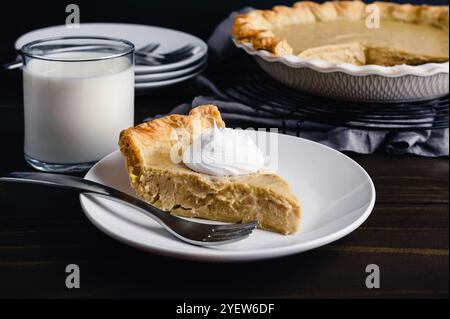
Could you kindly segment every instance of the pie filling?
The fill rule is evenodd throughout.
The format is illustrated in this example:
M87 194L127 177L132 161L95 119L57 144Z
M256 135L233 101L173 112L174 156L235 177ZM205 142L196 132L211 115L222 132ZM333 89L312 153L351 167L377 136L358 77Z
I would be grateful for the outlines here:
M193 109L188 116L180 115L172 115L157 119L122 131L120 141L121 150L126 158L126 165L131 185L140 197L159 208L172 214L189 217L195 217L227 222L242 222L257 221L258 228L269 230L284 234L295 233L299 228L301 209L300 204L293 194L287 182L279 176L271 172L260 170L250 174L221 176L201 173L192 170L182 162L174 162L171 158L171 152L175 142L173 133L184 131L193 134L193 125L200 120L201 126L201 132L212 128L215 124L219 127L225 127L217 107L212 105L204 105Z
M128 170L132 187L140 197L157 207L178 216L202 218L234 223L258 221L258 228L269 230L284 234L290 234L296 232L299 226L300 208L287 183L277 175L269 172L261 172L246 175L221 177L195 173L182 163L175 164L168 157L157 156L149 167L143 168L138 171L128 163Z
M332 63L347 63L355 65L366 65L371 64L383 66L405 65L419 65L427 63L437 63L448 62L449 54L449 7L445 5L417 5L386 2L375 2L370 4L360 1L329 1L322 3L310 1L302 1L295 3L292 7L276 6L269 10L253 10L235 17L232 32L234 38L239 42L252 44L254 49L268 51L277 56L289 56L293 55L310 60L320 60ZM373 19L372 10L369 5L377 8L381 20L379 26L374 25L378 22Z
M307 24L288 26L272 30L276 38L286 39L296 55L311 59L316 57L328 60L334 60L333 47L339 48L340 53L347 45L354 45L348 48L349 53L336 58L336 62L346 62L361 65L365 64L394 65L401 63L410 64L420 64L430 62L443 62L448 61L449 49L448 29L425 24L419 24L397 21L381 20L379 28L368 28L363 20L356 21L336 20L334 21L325 21ZM358 44L363 52L363 58L354 58L359 54L354 44Z

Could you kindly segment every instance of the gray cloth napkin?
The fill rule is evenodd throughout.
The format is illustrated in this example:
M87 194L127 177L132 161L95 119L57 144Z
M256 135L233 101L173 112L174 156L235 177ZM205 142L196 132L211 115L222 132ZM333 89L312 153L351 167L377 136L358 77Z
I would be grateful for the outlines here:
M412 154L430 157L449 156L449 134L448 129L410 131L394 131L366 130L337 127L315 123L301 123L300 134L298 134L299 122L295 119L284 119L276 118L255 109L250 106L227 100L215 86L213 82L204 76L200 76L196 79L198 84L209 89L213 95L196 97L191 104L180 105L170 112L180 114L187 113L193 107L203 104L213 104L218 106L225 122L231 122L236 126L257 128L262 127L270 127L277 128L284 133L292 134L324 144L340 151L349 151L364 154L369 154L379 151L391 154ZM219 63L231 57L239 52L232 42L229 34L234 17L237 13L233 13L216 28L208 41L209 50L213 63ZM245 8L240 12L245 12L251 8Z

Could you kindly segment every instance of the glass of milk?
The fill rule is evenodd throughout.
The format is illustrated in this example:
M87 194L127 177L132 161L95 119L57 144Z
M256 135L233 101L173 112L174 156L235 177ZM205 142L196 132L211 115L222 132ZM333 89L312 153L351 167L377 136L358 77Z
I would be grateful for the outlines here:
M33 167L41 171L58 172L70 172L85 171L101 158L117 149L120 131L134 125L134 45L130 42L118 39L94 37L61 37L32 42L23 46L21 52L24 61L23 78L25 133L24 151L26 161Z

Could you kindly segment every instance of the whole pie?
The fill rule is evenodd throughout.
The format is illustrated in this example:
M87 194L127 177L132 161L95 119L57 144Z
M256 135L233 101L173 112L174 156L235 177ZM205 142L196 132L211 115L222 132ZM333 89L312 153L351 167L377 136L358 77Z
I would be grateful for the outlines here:
M300 205L286 181L274 173L260 170L255 173L244 175L222 176L215 176L196 172L190 169L182 162L174 162L170 154L172 147L182 139L178 132L187 132L191 143L194 139L194 121L201 126L200 133L213 127L214 121L219 128L225 126L217 107L212 105L203 105L195 108L187 115L171 115L148 122L125 130L121 132L119 144L122 152L126 159L126 167L132 187L141 198L161 209L176 215L188 217L196 217L219 221L236 223L241 222L257 221L259 228L286 234L294 233L299 229L300 213Z
M252 43L255 49L268 51L277 56L295 55L305 59L317 59L335 63L348 63L356 65L372 64L386 66L391 66L403 64L416 65L433 62L438 63L447 62L449 58L449 11L448 6L417 5L376 2L370 5L360 1L335 1L319 4L308 1L295 3L293 7L277 6L270 10L254 10L235 18L232 34L237 41Z

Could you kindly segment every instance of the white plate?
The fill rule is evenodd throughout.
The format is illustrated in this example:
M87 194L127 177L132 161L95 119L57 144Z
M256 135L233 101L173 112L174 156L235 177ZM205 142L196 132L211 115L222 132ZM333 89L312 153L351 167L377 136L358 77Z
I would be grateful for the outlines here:
M190 74L172 79L165 80L161 81L145 82L136 82L135 85L135 89L138 90L143 90L157 88L163 87L179 83L187 80L196 76L202 72L206 67L206 64L205 66Z
M184 259L223 262L266 259L298 253L316 248L334 241L345 236L357 228L366 220L373 208L375 200L375 188L368 174L358 164L348 157L330 148L314 142L286 135L278 135L278 173L289 182L293 191L300 201L303 209L300 232L287 236L265 231L257 230L247 239L231 244L209 248L195 246L179 241L151 219L124 205L104 199L80 196L81 204L87 216L98 228L117 240L146 251ZM124 159L118 150L100 161L87 173L86 178L121 190L130 194L135 194L130 187L124 166ZM276 134L263 132L260 134Z
M135 46L138 49L152 42L160 43L160 46L156 52L165 52L174 50L188 44L193 44L200 48L197 53L185 60L175 63L158 66L136 66L135 69L136 74L142 74L160 72L175 70L199 60L207 54L207 46L205 42L195 36L179 31L164 28L151 26L134 24L108 23L82 23L79 28L68 28L64 25L49 27L32 31L23 35L16 40L15 47L18 50L25 44L35 40L54 37L65 36L97 36L112 37L124 39L131 41Z
M160 73L148 74L136 75L135 78L136 83L149 82L153 82L158 81L167 80L180 77L192 73L194 73L200 69L205 65L207 58L200 60L200 62L178 70Z

